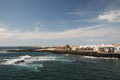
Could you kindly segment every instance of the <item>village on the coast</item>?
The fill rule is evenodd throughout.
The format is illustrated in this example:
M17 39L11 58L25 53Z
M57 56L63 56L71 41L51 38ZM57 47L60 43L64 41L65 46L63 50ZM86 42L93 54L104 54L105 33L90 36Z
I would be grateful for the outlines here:
M114 53L112 54L116 53L120 54L120 44L103 44L99 45L73 45L71 46L69 45L56 47L56 50L66 50L79 51L84 51L93 52L106 53L112 53L110 54Z
M14 50L8 50L8 52L48 52L62 54L69 54L78 55L87 56L102 57L112 57L120 59L120 44L107 44L93 45L70 45L66 44L68 45L56 46L31 46L35 48L33 49L28 49Z

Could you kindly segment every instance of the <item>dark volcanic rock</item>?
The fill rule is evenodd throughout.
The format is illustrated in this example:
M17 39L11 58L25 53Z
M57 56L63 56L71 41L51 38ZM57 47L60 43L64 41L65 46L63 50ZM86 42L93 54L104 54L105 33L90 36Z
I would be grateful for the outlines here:
M15 64L17 64L25 62L24 60L18 60L20 61L16 61Z
M120 54L112 53L102 53L94 52L86 51L88 52L84 51L77 51L63 50L56 50L54 51L47 51L49 52L63 54L71 54L75 55L88 56L101 57L108 57L112 58L112 57L120 59Z
M9 50L6 52L36 52L36 49L22 49L20 50Z
M75 50L77 51L67 50L46 50L48 49L44 50L46 49L42 50L41 48L41 50L31 49L25 49L21 50L8 50L8 52L49 52L61 54L71 54L75 55L88 56L101 57L114 57L120 59L120 54L112 53L101 53L93 51L87 51L89 50L83 51L79 51ZM17 63L19 63L18 61Z

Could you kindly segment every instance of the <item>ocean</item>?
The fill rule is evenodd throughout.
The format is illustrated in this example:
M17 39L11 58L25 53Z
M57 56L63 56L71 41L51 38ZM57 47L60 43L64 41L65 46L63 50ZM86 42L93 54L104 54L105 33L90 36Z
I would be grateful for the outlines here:
M7 52L7 50L20 49L31 49L31 47L0 47L0 80L120 80L120 60L116 58L105 58L99 57L101 58L87 56L83 56L66 54L60 54L48 52Z

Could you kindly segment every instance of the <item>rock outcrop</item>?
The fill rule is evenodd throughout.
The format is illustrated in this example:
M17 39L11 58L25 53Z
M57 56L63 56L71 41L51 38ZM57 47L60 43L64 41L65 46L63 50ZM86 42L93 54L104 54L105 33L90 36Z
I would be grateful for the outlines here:
M16 61L15 64L17 64L25 62L24 60L18 60L20 61Z

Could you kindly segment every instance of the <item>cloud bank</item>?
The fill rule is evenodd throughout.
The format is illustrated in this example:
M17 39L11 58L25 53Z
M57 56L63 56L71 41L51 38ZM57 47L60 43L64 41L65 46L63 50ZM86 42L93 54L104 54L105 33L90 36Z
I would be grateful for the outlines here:
M119 35L120 33L119 31L120 29L119 27L109 27L102 25L95 25L97 26L82 27L75 29L67 30L59 32L49 32L49 31L47 32L43 31L39 32L37 31L36 33L36 29L34 32L21 32L17 30L15 31L11 31L5 28L0 28L0 39L7 39L14 38L20 40L35 39L43 39L47 40L52 39L64 39L79 38L89 40L89 38L92 38L92 40L97 37L99 38L100 37L105 37L101 39L115 39L120 40L118 33Z

